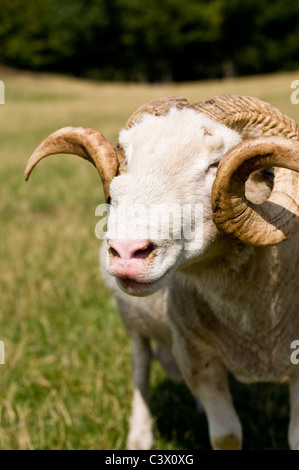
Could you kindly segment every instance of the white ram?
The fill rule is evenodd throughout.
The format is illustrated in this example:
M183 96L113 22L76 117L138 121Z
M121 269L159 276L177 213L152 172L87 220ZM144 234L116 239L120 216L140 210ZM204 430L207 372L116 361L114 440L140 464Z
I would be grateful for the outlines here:
M96 166L102 179L106 198L114 211L114 218L109 217L108 236L102 247L101 260L103 276L115 298L123 321L132 338L134 374L134 391L132 415L128 444L129 448L150 448L153 442L152 419L148 405L149 367L151 358L150 339L162 345L162 351L172 351L181 372L193 395L201 401L206 411L212 447L216 449L236 449L242 446L242 427L233 406L227 380L227 371L243 382L278 382L287 377L290 385L290 406L289 444L292 449L299 448L299 368L290 362L290 344L299 337L299 290L297 285L299 209L299 131L295 122L270 105L254 98L235 96L220 96L208 101L191 104L183 98L164 98L142 106L133 114L120 134L118 148L114 147L100 132L87 128L64 128L49 136L30 157L25 174L27 178L35 165L47 155L58 153L72 153L88 159ZM160 208L161 204L192 208L188 218L189 230L187 238L181 211L173 215L174 221L166 238L161 235L161 219L148 215L151 207ZM119 211L124 201L129 208L136 205L147 210L128 211L126 222ZM201 223L197 223L196 207L201 207ZM138 237L131 237L129 233L138 233Z

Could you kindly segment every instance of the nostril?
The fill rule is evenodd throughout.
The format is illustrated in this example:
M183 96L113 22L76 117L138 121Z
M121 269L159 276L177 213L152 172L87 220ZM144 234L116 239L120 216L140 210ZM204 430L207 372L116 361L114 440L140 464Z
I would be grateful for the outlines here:
M156 247L154 244L147 240L109 240L109 249L108 247L110 257L116 262L118 260L126 261L134 259L147 259Z
M116 251L118 250L116 250L110 246L109 248L109 252L112 256L120 258L120 254Z
M155 247L153 244L149 244L146 248L142 249L139 249L133 253L133 258L141 259L145 259L154 251Z

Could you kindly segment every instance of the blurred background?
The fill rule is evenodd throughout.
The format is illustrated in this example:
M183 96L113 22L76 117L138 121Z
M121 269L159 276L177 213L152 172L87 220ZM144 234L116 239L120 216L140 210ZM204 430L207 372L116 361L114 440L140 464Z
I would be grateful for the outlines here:
M62 3L58 0L1 0L0 48L0 62L14 66L39 71L57 71L96 79L156 82L195 80L265 73L281 70L293 70L299 66L299 3L291 0L189 0L185 2L178 0L98 0L66 0Z
M98 271L98 252L100 244L94 233L96 223L95 208L104 200L98 174L90 164L72 156L54 156L40 163L27 184L23 181L24 168L31 153L44 138L59 127L81 125L97 128L115 144L119 131L133 111L144 102L163 96L181 95L194 102L224 93L256 96L270 103L299 122L299 107L291 103L291 83L299 78L299 3L288 0L146 0L25 0L0 0L0 78L5 84L5 104L0 105L0 337L5 346L5 364L0 366L0 449L124 449L128 426L132 388L130 356L130 343ZM210 449L205 416L197 413L193 399L184 384L172 384L156 362L152 369L151 396L155 434L155 449ZM240 384L230 377L234 402L244 427L244 449L287 449L288 391L285 384Z

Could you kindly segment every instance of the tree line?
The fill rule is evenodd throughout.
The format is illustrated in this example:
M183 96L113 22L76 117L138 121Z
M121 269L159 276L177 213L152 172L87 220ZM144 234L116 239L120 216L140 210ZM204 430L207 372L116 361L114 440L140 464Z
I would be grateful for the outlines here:
M152 82L193 80L246 75L299 68L299 2L292 0L100 0L0 0L0 63L27 69L59 72L105 80L147 81Z

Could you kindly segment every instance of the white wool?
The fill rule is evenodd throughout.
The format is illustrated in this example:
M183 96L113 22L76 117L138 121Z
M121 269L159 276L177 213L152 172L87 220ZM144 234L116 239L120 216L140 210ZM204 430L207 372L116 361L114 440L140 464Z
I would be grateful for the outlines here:
M179 109L172 107L166 116L157 116L145 113L140 121L128 129L123 129L119 135L119 142L124 147L129 172L133 165L145 164L152 163L166 159L170 165L174 163L174 158L177 160L185 158L190 155L198 154L203 145L208 151L205 156L205 159L199 162L203 167L210 163L225 153L231 148L241 141L241 139L238 133L200 113L188 108Z

